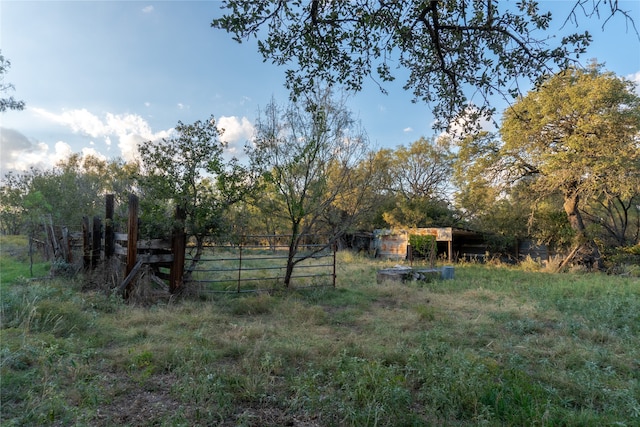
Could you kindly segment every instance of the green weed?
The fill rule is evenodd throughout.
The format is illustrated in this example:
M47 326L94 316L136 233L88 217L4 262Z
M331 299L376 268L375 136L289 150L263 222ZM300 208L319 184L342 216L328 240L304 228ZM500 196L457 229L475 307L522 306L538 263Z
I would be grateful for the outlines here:
M637 425L640 420L640 328L640 283L636 278L599 275L550 274L543 271L528 272L496 265L456 265L455 279L421 284L376 284L375 272L390 263L353 255L339 257L338 288L295 289L276 293L213 296L202 300L188 298L145 306L127 305L117 296L91 291L75 280L19 281L2 287L2 325L0 329L1 425L375 425L382 426L411 425ZM140 407L151 408L142 415Z

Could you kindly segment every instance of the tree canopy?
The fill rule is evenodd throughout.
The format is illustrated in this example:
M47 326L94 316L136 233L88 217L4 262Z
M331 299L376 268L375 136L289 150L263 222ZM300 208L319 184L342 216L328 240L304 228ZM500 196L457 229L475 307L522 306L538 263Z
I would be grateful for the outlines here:
M469 138L461 143L458 174L479 191L489 184L507 192L523 184L538 202L558 194L562 199L562 207L576 236L576 246L595 248L587 232L583 216L587 203L613 196L626 201L637 196L640 188L640 97L635 94L633 83L602 70L599 65L593 64L586 70L570 68L551 77L505 111L501 132L501 141L491 137ZM597 260L597 253L588 256Z
M268 206L270 213L284 218L289 227L290 237L285 286L288 286L295 265L311 255L298 255L299 244L311 234L325 234L324 242L332 243L348 229L362 209L362 202L368 188L368 168L361 168L366 157L366 137L341 100L334 99L331 91L327 89L316 89L304 101L294 102L287 107L282 107L272 100L257 121L255 138L249 154L256 167L263 172L263 177L272 193L265 193L263 206Z
M258 37L258 48L264 59L279 65L287 65L286 82L295 97L311 89L320 80L329 85L338 83L350 90L360 91L366 78L372 78L384 90L384 83L395 79L398 74L406 77L405 89L413 92L414 98L431 104L441 127L447 126L452 119L465 112L469 102L478 105L480 113L491 111L489 98L496 94L506 97L519 94L520 80L534 81L558 68L565 68L575 62L593 39L588 32L577 32L561 39L557 46L549 46L552 37L547 34L552 18L551 13L541 10L538 0L523 0L515 3L493 0L462 1L456 0L402 1L357 0L352 1L225 0L222 7L228 12L212 22L212 27L227 30L238 43L251 37ZM577 13L593 16L623 14L633 25L633 20L619 6L618 1L596 0L574 0L574 7L567 19L577 21Z
M144 231L154 237L168 236L174 227L185 228L187 235L196 238L196 253L193 257L188 272L192 270L201 256L205 239L220 235L224 227L224 212L232 205L242 199L251 187L251 180L247 179L247 170L234 159L225 163L223 156L225 143L219 140L220 132L216 126L215 118L211 116L208 120L198 120L191 124L177 123L173 136L157 141L149 141L138 148L141 160L140 191L144 196L141 203L143 213L142 217L149 228ZM175 222L166 220L173 217L177 218Z

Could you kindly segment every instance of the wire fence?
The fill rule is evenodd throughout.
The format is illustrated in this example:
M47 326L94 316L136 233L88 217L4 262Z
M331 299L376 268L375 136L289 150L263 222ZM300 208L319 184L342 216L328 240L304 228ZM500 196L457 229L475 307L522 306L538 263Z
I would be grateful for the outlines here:
M310 236L304 239L304 243L300 244L291 258L287 239L291 236L279 235L246 236L241 239L243 243L237 244L208 246L187 283L198 286L199 293L239 293L265 291L281 288L284 284L288 263L294 264L290 280L289 287L298 289L302 288L335 286L336 276L336 250L334 245L317 241L319 236Z

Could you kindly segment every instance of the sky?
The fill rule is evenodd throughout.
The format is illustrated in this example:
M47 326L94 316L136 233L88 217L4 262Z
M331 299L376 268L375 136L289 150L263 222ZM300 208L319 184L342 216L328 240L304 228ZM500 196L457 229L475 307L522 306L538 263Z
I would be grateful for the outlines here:
M220 1L58 1L0 0L0 51L12 64L3 81L15 85L15 91L6 93L26 102L26 110L0 113L0 177L13 170L25 170L30 167L49 168L72 153L92 154L107 159L133 160L139 143L169 136L177 122L189 123L215 116L218 126L225 129L222 139L229 143L227 156L242 157L244 144L251 136L256 116L273 98L282 105L288 102L288 93L284 86L285 69L263 61L253 40L239 45L224 31L211 28L212 19L221 15ZM387 95L381 93L374 81L368 81L363 91L349 98L348 107L366 130L372 148L395 148L435 134L429 106L423 103L411 103L412 95L402 89L402 81L386 86ZM603 20L579 18L579 30L590 30L595 40L581 59L586 63L593 58L618 75L640 82L640 39L622 16L615 16L602 28ZM561 27L574 0L541 1L542 7L553 11L552 36L576 31L575 23ZM640 30L640 0L620 1L621 8L627 10Z

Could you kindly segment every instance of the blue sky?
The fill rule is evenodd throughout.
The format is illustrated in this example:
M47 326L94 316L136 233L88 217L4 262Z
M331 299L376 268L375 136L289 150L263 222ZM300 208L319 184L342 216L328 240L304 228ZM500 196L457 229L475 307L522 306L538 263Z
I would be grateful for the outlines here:
M288 95L284 87L284 69L262 61L253 42L236 44L227 33L210 28L211 20L220 14L218 1L52 1L0 0L0 50L12 64L4 82L16 85L12 95L27 102L27 110L0 114L0 173L31 167L48 167L73 152L131 159L139 142L167 136L178 121L188 123L214 115L220 125L226 129L224 137L230 144L230 154L240 156L257 113L273 98L285 104ZM393 147L433 135L433 118L427 105L411 103L411 94L404 92L401 78L397 84L386 86L389 95L382 95L374 82L369 82L362 92L351 97L348 106L362 122L373 147ZM603 21L581 17L579 29L592 31L594 42L583 59L595 58L616 74L640 81L640 41L632 28L628 28L623 17L617 16L601 28ZM550 35L575 30L575 24L560 29L574 0L542 2L542 8L551 9L555 17ZM640 26L640 0L620 2Z

